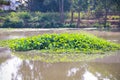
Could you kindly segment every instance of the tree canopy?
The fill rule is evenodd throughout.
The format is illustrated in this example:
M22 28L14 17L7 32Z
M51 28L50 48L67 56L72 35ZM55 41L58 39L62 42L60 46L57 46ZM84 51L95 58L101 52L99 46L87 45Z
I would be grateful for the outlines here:
M105 5L107 5L109 10L116 10L120 9L119 7L120 3L120 1L118 0L63 0L64 2L64 11L70 11L71 9L71 8L76 10L76 11L80 10L81 11L86 11L86 9L91 8L93 10L103 10L105 9ZM59 12L59 0L30 0L28 4L29 5L29 9L30 11L34 11L49 12Z

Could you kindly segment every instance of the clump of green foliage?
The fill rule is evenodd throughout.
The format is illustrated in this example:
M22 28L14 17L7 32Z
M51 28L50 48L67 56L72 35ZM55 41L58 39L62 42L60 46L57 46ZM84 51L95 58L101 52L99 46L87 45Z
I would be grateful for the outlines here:
M8 1L0 0L0 5L10 5L10 2Z
M105 25L97 22L91 25L96 28L110 28L111 27L111 23L109 22L106 23L106 27L103 26Z
M73 34L63 33L65 34L61 33L63 34L47 34L31 37L18 39L6 41L5 43L7 42L10 48L16 51L22 51L35 50L56 51L60 52L61 51L66 52L64 51L79 52L87 52L91 53L95 52L99 53L97 52L104 52L109 51L120 50L120 45L106 41L106 40L99 38L93 35L89 35L84 33L71 33Z
M52 13L48 12L47 13L35 12L11 12L8 14L4 15L0 17L0 19L2 22L0 23L0 27L5 28L29 28L27 27L32 28L57 28L62 27L62 28L66 27L66 28L70 27L74 28L76 26L72 24L68 24L68 25L60 23L60 17L59 13L55 12L50 12ZM68 17L64 17L65 19ZM65 15L67 15L66 13Z
M25 20L30 18L30 14L27 12L20 12L14 13L16 12L13 12L9 13L9 15L6 15L4 20L3 23L2 27L5 28L12 28L10 27L15 28L22 28L26 25L23 24L25 24Z

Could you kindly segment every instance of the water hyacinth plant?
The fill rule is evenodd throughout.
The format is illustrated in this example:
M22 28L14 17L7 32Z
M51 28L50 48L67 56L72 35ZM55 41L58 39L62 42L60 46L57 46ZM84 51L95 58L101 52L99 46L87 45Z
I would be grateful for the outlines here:
M82 52L80 51L84 52L88 52L90 53L94 52L98 52L100 51L102 52L111 51L118 50L120 49L120 45L118 44L113 43L97 37L96 36L83 33L74 33L70 34L66 33L61 33L63 34L45 34L37 36L36 36L25 38L18 39L6 41L11 49L16 51L20 51L37 50L53 51L60 52L65 52L63 51L72 52Z

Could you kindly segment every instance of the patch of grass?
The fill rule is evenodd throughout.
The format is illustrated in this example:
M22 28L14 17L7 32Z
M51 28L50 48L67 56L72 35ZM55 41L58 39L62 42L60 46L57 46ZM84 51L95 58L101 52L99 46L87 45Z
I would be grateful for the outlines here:
M74 33L70 34L66 33L61 33L63 34L47 34L36 36L25 38L18 39L5 41L0 42L4 47L4 45L8 45L12 50L19 51L24 51L35 50L39 50L43 52L52 53L61 53L65 52L72 53L70 52L83 53L90 53L88 54L95 53L102 53L107 51L111 51L120 50L120 45L118 44L112 43L105 40L97 37L93 35L91 35L84 33Z

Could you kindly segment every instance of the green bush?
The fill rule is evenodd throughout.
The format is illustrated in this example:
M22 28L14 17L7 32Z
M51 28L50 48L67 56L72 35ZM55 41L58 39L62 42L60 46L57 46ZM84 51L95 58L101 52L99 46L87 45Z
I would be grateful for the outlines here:
M20 19L30 19L31 16L29 12L11 12L8 16L10 18L14 17L12 18L17 17Z
M28 12L18 12L16 13L19 18L22 19L30 19L31 18L31 14Z
M87 17L85 13L83 12L80 13L80 18L83 19ZM65 15L69 20L71 17L71 12L67 13ZM74 12L74 16L73 14L74 19L78 19L78 13L76 12Z
M10 2L8 1L0 0L0 5L10 5Z
M106 28L110 28L111 27L111 23L109 22L106 23Z
M29 23L25 26L28 26L28 28L43 28L43 25L38 22L35 23L33 22Z
M91 25L94 27L99 28L104 27L102 25L97 22Z
M96 18L104 17L103 16L103 12L102 11L100 12L101 11L97 11L94 13Z
M4 28L10 27L13 28L24 28L22 27L29 28L60 28L58 27L67 28L74 28L75 26L75 24L61 24L60 21L60 14L58 13L53 13L55 12L51 13L47 12L48 13L34 12L12 12L10 13L5 16L1 16L0 19L4 22L0 25ZM67 18L66 16L65 19Z
M42 13L40 17L40 21L43 22L49 21L47 22L55 21L55 22L59 21L60 17L59 13Z
M0 12L4 12L4 11L0 9Z
M14 20L6 19L2 26L4 28L12 28L10 27L15 28L23 28L24 26L24 22L21 20Z
M6 27L17 28L15 27L19 28L17 27L21 28L25 27L26 28L60 28L58 27L63 28L74 28L77 26L73 23L74 24L61 24L60 21L60 14L58 13L52 12L54 13L50 12L52 13L46 12L48 13L34 12L12 12L6 15L5 13L5 15L0 17L0 20L2 20L2 24L1 25L6 28ZM102 22L103 23L98 23L99 22L92 24L93 28L94 27L101 28L108 28L112 25L109 23L107 23L107 25L108 26L104 27L104 23ZM69 18L70 20L70 13L66 13L65 15L65 19ZM83 12L81 12L81 18L86 18L85 13ZM76 17L77 19L78 15L76 12L74 15L74 19ZM81 26L88 26L85 22L85 24L81 23ZM91 24L89 25L90 26L92 25Z
M10 14L5 17L6 18L3 23L2 27L5 28L9 28L7 27L12 28L18 28L29 27L24 25L28 23L25 23L26 19L29 19L30 18L30 14L27 12L10 12L12 13L8 13Z
M61 26L62 28L62 24L59 23L60 19L60 17L59 13L44 13L36 12L31 14L33 15L29 21L30 23L34 23L33 22L37 24L32 27L38 28L42 28L40 27L47 28L57 28Z
M101 24L97 22L91 25L94 27L99 28L110 28L111 27L111 23L109 22L106 23L106 27L103 22L102 24L101 22Z
M93 51L107 51L116 50L120 50L120 45L114 43L108 42L106 40L99 38L96 37L92 35L84 34L83 33L81 34L73 33L75 34L70 34L64 33L66 34L45 34L40 36L36 36L27 38L18 39L9 41L9 43L8 43L11 49L12 48L13 50L20 51L35 50L58 50L63 49L67 50L71 49L77 51L88 51L86 52Z
M0 28L1 28L3 24L1 22L0 24Z
M63 27L66 28L75 28L76 26L76 24L72 23L74 24L64 24Z

